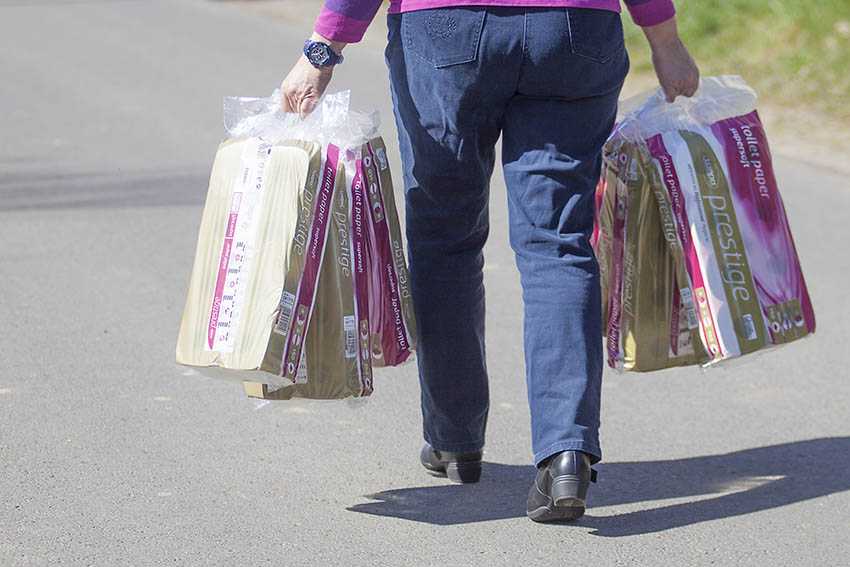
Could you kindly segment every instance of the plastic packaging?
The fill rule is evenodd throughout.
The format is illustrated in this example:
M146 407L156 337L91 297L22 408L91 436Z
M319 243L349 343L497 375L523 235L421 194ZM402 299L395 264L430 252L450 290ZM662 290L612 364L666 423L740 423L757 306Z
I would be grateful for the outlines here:
M373 237L372 218L358 211L368 199L363 187L355 188L364 151L383 144L377 133L377 112L369 115L348 110L348 92L328 96L306 120L280 112L278 92L267 98L229 98L225 100L225 126L229 135L219 148L212 171L186 307L177 346L177 361L207 374L244 380L247 395L266 399L312 398L325 399L368 396L373 390L371 337L373 329L381 341L389 340L389 329L375 327L372 304L386 317L394 298L389 289L372 282L372 273L385 274L385 269L365 254L373 247L391 247L390 231ZM384 221L399 223L392 199L383 206ZM405 352L390 361L392 366L406 359L414 347L416 338L408 336ZM413 328L412 309L400 312L403 323ZM406 272L403 249L399 248L401 269Z
M408 358L417 339L413 311L413 306L403 249L399 220L397 216L386 148L382 139L376 138L362 145L356 167L353 192L357 193L357 187L365 188L364 204L368 210L365 236L367 255L372 266L370 287L376 291L369 302L369 321L371 329L370 345L373 362L376 366L395 366Z
M621 118L603 150L603 170L596 196L596 226L592 239L601 267L609 365L629 370L648 370L694 363L707 365L806 336L815 330L814 314L773 172L767 139L755 108L756 94L739 76L704 77L696 96L666 103L660 90L625 101L621 106Z
M610 365L628 370L647 371L696 363L705 359L695 328L697 324L689 304L690 294L684 267L675 251L678 242L662 231L662 217L654 192L663 187L646 147L619 139L607 144L604 153L605 166L597 190L597 221L592 240L599 261L603 292L603 319L606 329L606 344Z

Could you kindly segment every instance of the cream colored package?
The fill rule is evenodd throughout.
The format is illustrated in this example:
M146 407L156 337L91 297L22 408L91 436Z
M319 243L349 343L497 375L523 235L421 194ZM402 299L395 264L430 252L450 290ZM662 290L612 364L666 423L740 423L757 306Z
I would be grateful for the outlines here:
M201 227L189 293L177 345L177 361L211 375L244 380L247 395L267 399L364 397L373 392L371 335L399 344L388 361L379 356L378 365L396 365L409 356L415 345L411 299L385 148L377 134L378 116L349 110L349 92L327 95L306 119L281 112L278 92L269 97L227 97L224 102L224 117L229 139L221 144L215 161ZM373 309L380 311L386 328L371 327ZM370 164L366 174L361 160Z
M223 141L216 155L201 223L190 285L176 349L177 362L217 376L238 378L259 377L260 382L282 384L282 346L292 334L303 334L310 313L283 321L281 305L298 292L308 261L317 205L322 192L319 185L322 159L320 143L293 141L270 144L255 138L238 138Z

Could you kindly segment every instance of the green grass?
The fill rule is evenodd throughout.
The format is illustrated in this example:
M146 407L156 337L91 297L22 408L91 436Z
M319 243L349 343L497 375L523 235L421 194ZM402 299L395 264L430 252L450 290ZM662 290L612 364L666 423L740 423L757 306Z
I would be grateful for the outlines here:
M739 74L758 92L762 101L785 106L794 105L820 112L841 120L850 119L850 0L676 0L677 20L681 36L696 60L703 75ZM648 48L640 30L625 17L626 38L635 71L651 72Z

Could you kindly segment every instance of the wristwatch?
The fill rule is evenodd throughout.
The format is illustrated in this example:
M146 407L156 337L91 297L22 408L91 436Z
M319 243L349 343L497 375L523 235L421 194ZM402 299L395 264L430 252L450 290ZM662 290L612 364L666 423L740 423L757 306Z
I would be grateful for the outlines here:
M343 55L335 53L328 45L322 42L308 40L305 41L303 52L312 65L319 67L330 67L342 63L344 59Z

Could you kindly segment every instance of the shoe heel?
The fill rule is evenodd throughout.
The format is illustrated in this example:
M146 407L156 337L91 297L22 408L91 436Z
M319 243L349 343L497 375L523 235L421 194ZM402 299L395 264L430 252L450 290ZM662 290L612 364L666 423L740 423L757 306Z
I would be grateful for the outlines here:
M480 460L471 462L449 462L446 466L446 474L449 480L456 483L474 483L479 481L481 473L482 467Z
M578 476L565 475L557 477L552 480L550 492L554 506L559 507L585 507L586 503L587 483L583 483Z

